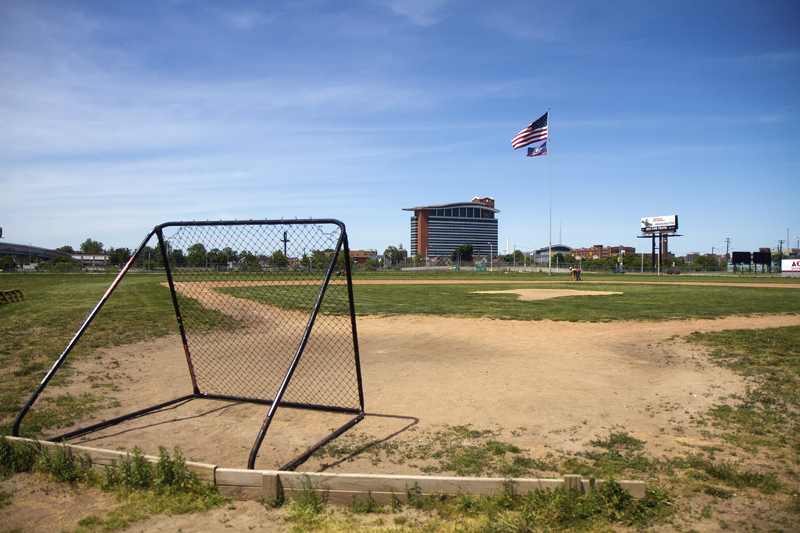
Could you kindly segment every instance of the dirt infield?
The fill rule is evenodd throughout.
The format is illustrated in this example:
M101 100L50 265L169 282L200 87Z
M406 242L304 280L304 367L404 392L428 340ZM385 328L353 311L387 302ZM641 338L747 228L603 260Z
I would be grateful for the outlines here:
M352 430L380 438L409 438L408 430L413 427L419 432L434 427L463 425L499 431L505 439L540 457L549 447L565 451L582 451L590 440L606 436L613 429L624 430L666 452L683 442L692 443L692 433L666 434L661 429L687 425L690 416L745 390L746 382L730 372L710 366L701 350L674 338L696 331L800 325L800 316L738 317L715 320L600 324L553 322L521 322L412 316L359 319L358 326L367 418ZM159 445L180 445L188 459L235 468L244 468L256 434L266 414L267 407L197 400L81 438L80 444L113 449L130 449L137 444L145 453L157 455ZM118 400L121 405L102 416L114 416L192 392L180 338L173 336L154 341L99 351L99 357L73 365L73 383L65 393L99 392L95 386L108 374L116 388L98 390ZM287 409L280 409L262 448L255 468L276 468L344 422L348 416ZM417 469L388 464L373 466L364 459L335 465L338 471L419 473ZM312 461L306 468L318 468Z
M367 417L348 433L389 443L423 441L439 428L461 426L496 432L496 439L519 446L528 457L562 456L591 449L590 441L620 430L646 442L646 454L651 457L674 456L701 442L700 429L690 423L693 416L715 405L733 402L732 397L745 393L747 380L709 363L704 350L679 339L688 333L800 325L800 315L655 322L580 323L544 321L527 322L418 316L360 317L357 322ZM126 451L138 445L145 454L158 455L158 446L180 446L188 460L243 469L268 407L234 403L195 400L74 440L75 444ZM180 337L174 335L153 341L103 350L70 368L71 385L45 394L100 394L116 399L120 405L93 416L105 419L193 392ZM259 469L276 469L351 417L280 408L254 465ZM399 464L395 461L372 461L365 455L333 462L312 458L301 469L341 472L419 474L424 463ZM157 517L133 528L225 530L225 515L235 520L236 513L219 511L213 528L199 517ZM231 297L209 290L201 301L203 306L231 310ZM238 516L244 525L265 524L257 508L244 503ZM534 304L537 296L558 297L552 288L522 290L520 296ZM276 320L275 310L265 306L264 313L243 317L254 327L261 320ZM68 520L55 525L54 532L65 526Z
M464 425L492 430L536 457L554 448L567 452L584 450L589 442L619 427L667 453L677 445L676 436L664 435L664 427L685 426L691 415L742 392L747 385L740 377L708 364L702 351L675 338L697 331L800 325L800 316L732 317L722 319L649 322L578 323L545 321L529 322L411 316L360 317L357 322L367 416L353 431L379 439L405 439L435 427ZM242 469L268 407L196 400L81 438L83 445L129 450L136 444L147 454L157 454L158 446L180 446L191 460ZM154 341L98 351L97 356L73 365L72 386L53 393L101 392L116 399L120 406L101 414L107 418L192 393L180 338L173 336ZM255 468L277 468L351 417L280 408L261 450ZM203 306L222 310L259 328L281 319L282 311L248 302L248 313L237 311L235 298L207 288L199 299ZM331 467L340 471L419 473L416 468L388 463L375 466L358 459ZM533 288L515 291L524 300L570 295L577 291ZM678 440L692 442L692 434L684 432ZM319 468L312 458L305 468Z

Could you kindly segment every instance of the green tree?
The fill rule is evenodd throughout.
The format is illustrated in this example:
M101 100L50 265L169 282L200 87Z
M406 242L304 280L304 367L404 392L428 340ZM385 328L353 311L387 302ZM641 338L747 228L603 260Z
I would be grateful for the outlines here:
M55 248L55 252L56 251L67 253L71 253L75 251L74 250L71 246L67 245L57 248Z
M370 258L367 258L364 264L364 270L367 271L376 271L378 268L379 264L377 261Z
M315 269L326 270L330 262L330 257L333 251L329 249L324 251L318 250L312 250L311 255L311 259L312 267Z
M576 257L571 254L565 254L564 259L565 263L570 264L575 264L579 263L579 261Z
M59 256L39 263L38 267L40 270L55 271L66 271L79 270L83 268L82 262L66 257L61 257Z
M6 270L8 271L17 269L17 263L11 255L2 255L0 258L0 270Z
M389 246L384 252L384 256L388 258L390 262L390 265L396 265L400 263L402 259L402 252L397 248L393 246Z
M229 247L222 250L215 248L208 252L208 264L214 266L218 270L225 270L230 260L232 250ZM232 255L235 257L235 253Z
M473 245L469 244L465 244L458 247L452 252L450 257L452 261L468 262L473 260Z
M262 271L261 259L257 256L248 251L244 250L238 253L238 269L244 271Z
M145 246L142 250L136 263L141 265L141 268L146 269L158 268L163 267L163 260L160 248L157 246ZM176 263L174 266L178 266Z
M189 266L197 267L206 265L206 250L204 245L200 243L197 243L192 245L187 248L187 261Z
M271 268L275 269L279 269L288 267L289 263L288 258L284 255L282 251L276 249L269 258L269 264Z
M229 247L224 247L220 252L220 254L226 256L226 263L234 262L238 260L238 256L237 252L233 250Z
M341 270L346 268L346 266L345 261L346 261L343 253L339 253L336 258L334 265L334 270L337 271L341 271ZM332 254L332 249L331 252Z
M80 245L80 250L85 253L103 253L103 243L98 241L94 241L89 238Z
M176 249L168 251L169 257L169 261L171 265L178 266L183 266L187 264L187 259L182 249Z
M610 262L606 260L602 259L596 259L592 258L590 259L586 259L582 261L582 267L592 267L606 269L612 266Z
M109 264L116 266L123 266L130 258L132 253L129 248L111 248L109 251Z
M784 251L781 253L776 253L772 254L771 259L772 262L775 266L775 272L782 273L782 260L788 258L783 256ZM771 270L772 265L770 265Z
M641 254L626 254L623 260L623 264L626 270L634 270L642 268L642 263L643 259ZM644 256L644 268L648 268L650 263L649 256Z
M719 268L720 264L718 259L716 257L704 256L698 256L692 263L692 268L697 270L701 270L711 268Z
M503 256L502 261L509 263L516 263L517 265L521 265L524 259L524 253L520 250L515 250L513 254L507 254Z

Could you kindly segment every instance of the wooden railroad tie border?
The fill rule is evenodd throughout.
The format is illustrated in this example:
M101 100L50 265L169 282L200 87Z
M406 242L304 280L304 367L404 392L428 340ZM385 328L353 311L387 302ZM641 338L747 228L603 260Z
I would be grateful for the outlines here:
M25 299L25 297L21 290L4 290L0 292L0 304L4 304L17 302Z
M221 494L226 495L235 500L266 501L277 498L281 492L286 499L291 500L300 492L309 488L319 491L326 502L339 505L348 505L371 497L379 505L389 505L393 497L402 502L407 502L407 490L421 495L436 494L445 497L454 497L460 494L472 494L478 496L495 495L510 491L514 494L524 494L540 490L554 490L560 487L585 494L603 485L603 480L582 479L581 475L565 475L563 479L505 478L478 478L431 476L396 475L269 471L221 468L213 465L186 461L187 470L195 473L201 481L215 484ZM67 452L73 457L88 457L94 467L99 469L116 464L130 453L66 444ZM640 499L645 496L646 484L642 481L617 481L633 498ZM11 437L5 437L11 441L33 442L52 452L64 444ZM144 456L149 462L158 462L158 457Z
M46 441L41 441L16 437L6 436L5 438L13 442L29 442L47 450L51 455L59 448L66 448L66 452L74 461L86 457L90 460L93 468L101 470L107 466L118 465L122 459L131 454L127 452L93 448L70 444L65 444ZM215 476L216 466L200 463L186 461L187 470L196 474L199 480L209 483L215 483ZM157 463L159 458L154 456L142 455L146 460L152 463Z

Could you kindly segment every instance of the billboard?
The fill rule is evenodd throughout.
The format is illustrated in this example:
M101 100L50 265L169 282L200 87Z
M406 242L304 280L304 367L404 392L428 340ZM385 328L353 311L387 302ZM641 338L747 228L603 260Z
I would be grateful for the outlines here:
M800 277L800 259L781 259L782 275L785 277Z
M749 265L751 262L751 252L738 252L734 251L732 254L732 264L745 264Z
M644 218L641 219L641 231L644 233L649 233L672 232L677 231L678 227L678 215L672 216L664 216Z
M752 252L752 260L754 264L761 265L771 265L772 259L770 252Z

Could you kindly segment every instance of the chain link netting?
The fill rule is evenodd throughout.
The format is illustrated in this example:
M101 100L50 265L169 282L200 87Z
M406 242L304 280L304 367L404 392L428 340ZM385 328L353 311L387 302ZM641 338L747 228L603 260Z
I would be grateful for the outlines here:
M161 227L197 387L200 393L263 400L273 400L299 348L332 261L335 272L327 286L301 359L283 397L283 401L322 407L360 408L357 349L351 319L350 294L344 269L343 227L334 223L290 222L211 223Z

